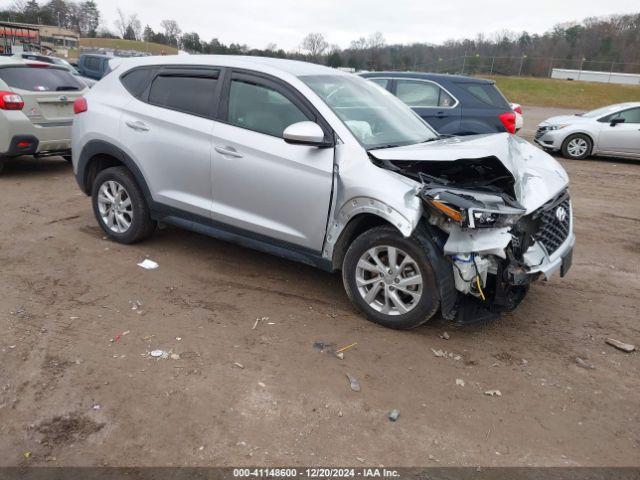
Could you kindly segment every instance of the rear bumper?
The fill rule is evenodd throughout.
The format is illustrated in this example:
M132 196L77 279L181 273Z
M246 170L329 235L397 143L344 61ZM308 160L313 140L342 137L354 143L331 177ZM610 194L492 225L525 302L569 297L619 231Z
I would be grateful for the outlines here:
M62 119L58 121L40 121L27 117L23 111L3 111L0 117L0 155L12 156L25 155L55 151L67 151L71 149L71 133L72 119ZM31 144L35 146L35 151L32 145L27 148L16 149L14 139L26 138L31 140Z
M39 141L34 135L17 135L12 137L9 143L9 149L5 152L0 152L0 156L13 157L23 155L34 155L38 151Z

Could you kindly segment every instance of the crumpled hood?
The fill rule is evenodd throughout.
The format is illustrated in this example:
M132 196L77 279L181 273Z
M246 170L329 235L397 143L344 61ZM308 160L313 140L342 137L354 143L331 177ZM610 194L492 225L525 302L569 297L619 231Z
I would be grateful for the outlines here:
M447 162L459 160L495 157L508 169L515 179L515 192L517 200L524 206L529 213L540 207L568 186L568 176L562 166L551 156L520 137L506 133L447 138L437 141L406 146L371 150L370 155L379 160L402 161L440 161Z

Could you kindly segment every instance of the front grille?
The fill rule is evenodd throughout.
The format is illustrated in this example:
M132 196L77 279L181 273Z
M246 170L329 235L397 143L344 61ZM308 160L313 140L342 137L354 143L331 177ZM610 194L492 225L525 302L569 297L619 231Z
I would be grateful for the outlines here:
M565 191L546 204L534 213L534 217L539 221L539 229L534 235L535 239L543 244L549 255L553 254L564 242L568 238L571 226L571 203L569 195L567 191Z
M535 135L535 139L540 139L547 131L547 127L541 127L539 128L538 128Z

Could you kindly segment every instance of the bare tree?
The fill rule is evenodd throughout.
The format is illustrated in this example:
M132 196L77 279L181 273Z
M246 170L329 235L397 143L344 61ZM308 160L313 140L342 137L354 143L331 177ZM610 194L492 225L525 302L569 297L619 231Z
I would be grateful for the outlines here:
M166 19L161 21L160 25L163 30L168 41L171 45L178 46L178 41L180 36L182 32L178 24L175 20Z
M375 71L378 67L380 62L379 61L380 53L381 49L385 47L386 43L385 39L382 33L378 31L370 35L366 41L366 45L369 51L370 57L370 68Z
M323 34L319 33L309 33L303 40L301 44L301 49L308 51L313 60L318 61L322 55L327 49L329 45L325 38Z

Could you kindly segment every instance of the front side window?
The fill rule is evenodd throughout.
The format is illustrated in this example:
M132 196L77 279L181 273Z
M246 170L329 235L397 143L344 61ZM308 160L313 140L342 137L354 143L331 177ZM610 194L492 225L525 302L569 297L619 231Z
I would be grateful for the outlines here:
M47 92L70 91L81 90L86 87L76 80L68 71L58 67L49 68L35 67L21 67L12 67L0 68L0 78L9 86L13 88L30 91Z
M363 78L349 75L316 75L300 77L332 110L366 149L370 149L415 144L438 138L438 134L402 101Z
M161 75L156 77L150 88L148 102L154 105L191 114L202 116L212 116L213 112L214 104L215 89L218 79L210 76L183 76Z
M282 137L284 130L292 124L309 120L307 116L291 101L281 93L269 87L240 79L232 79L230 88L227 119L230 124L276 137Z
M455 104L455 100L445 91L435 83L429 82L409 80L397 80L396 95L404 102L412 107L439 107L446 108L451 107Z
M611 121L617 119L623 119L625 123L640 123L640 108L632 108L609 116L607 121Z

